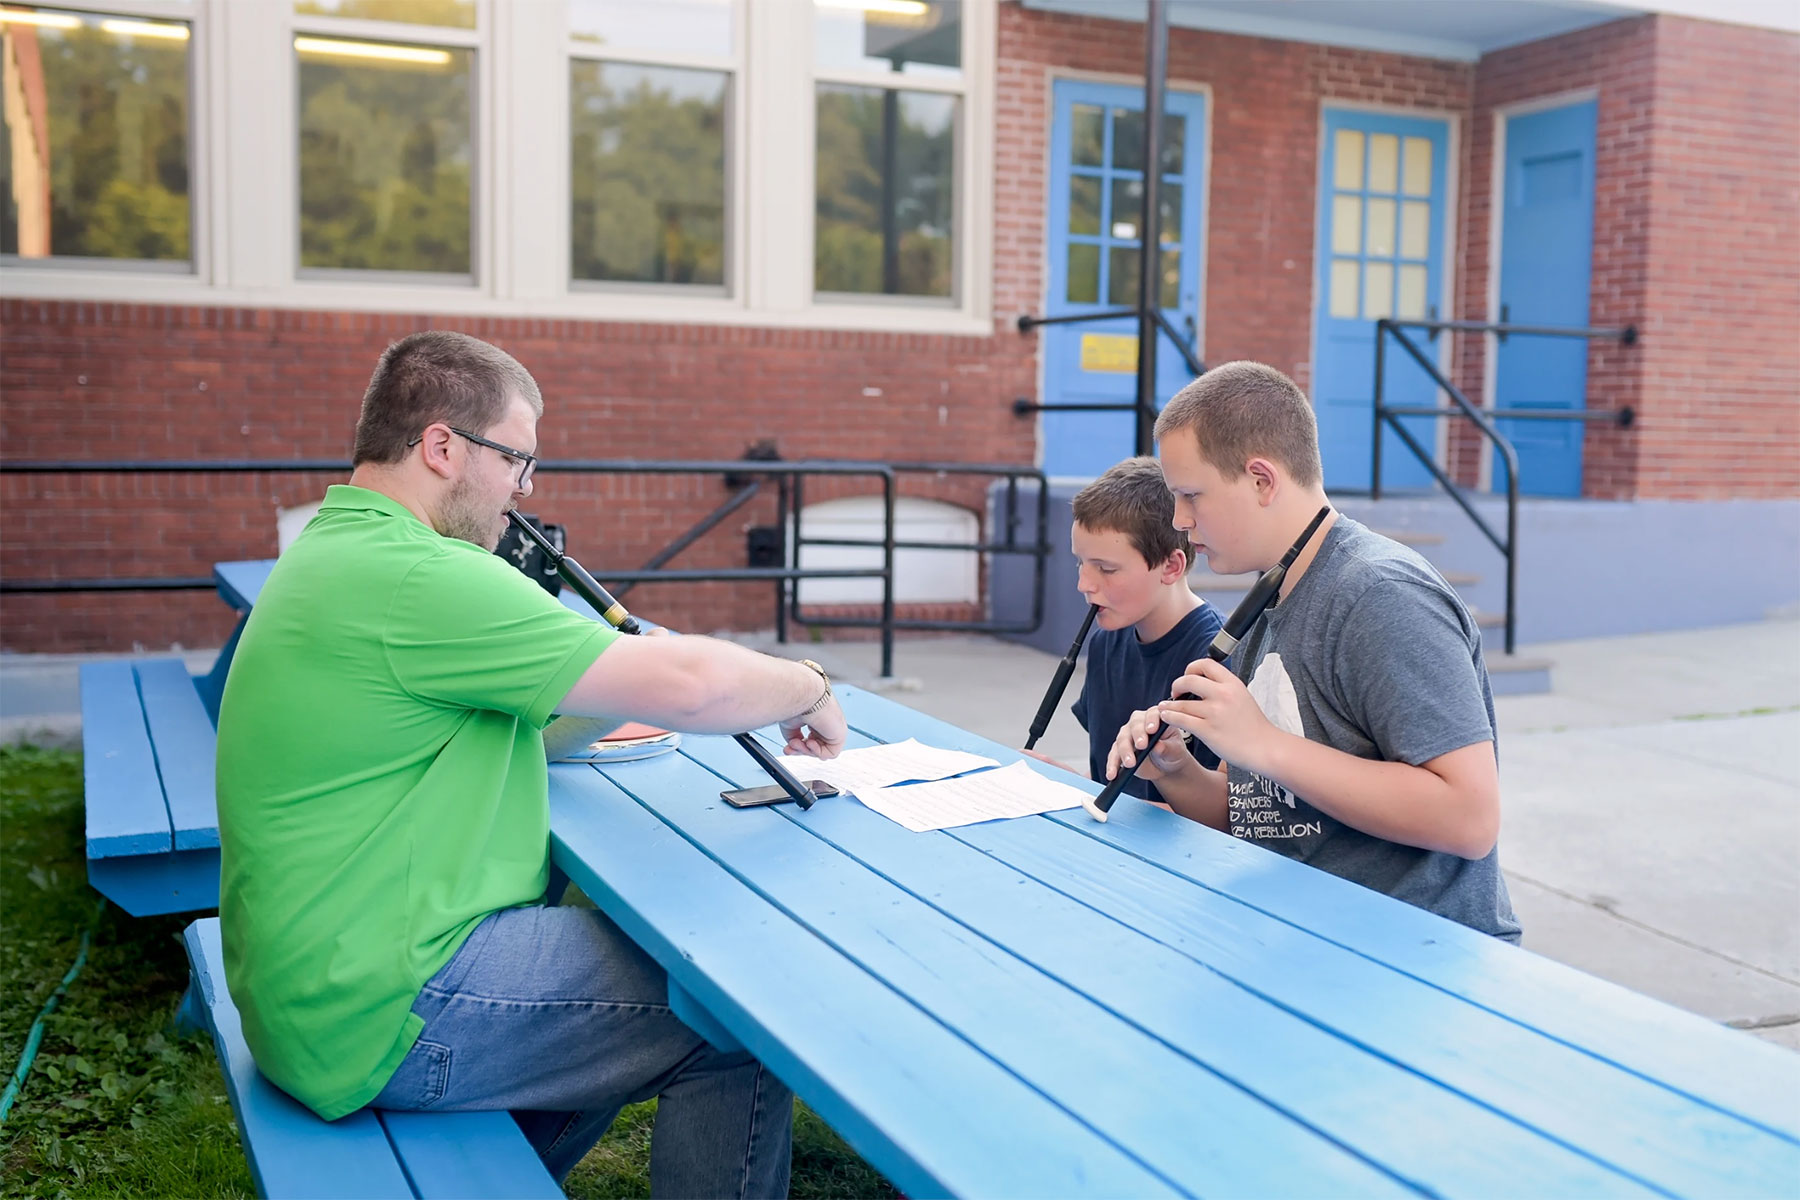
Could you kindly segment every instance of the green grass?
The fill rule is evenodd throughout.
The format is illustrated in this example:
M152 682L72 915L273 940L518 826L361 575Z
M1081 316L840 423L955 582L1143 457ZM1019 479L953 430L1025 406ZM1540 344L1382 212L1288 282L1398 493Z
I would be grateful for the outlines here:
M187 964L178 934L190 917L132 918L107 905L95 921L97 896L85 883L80 756L64 752L0 747L0 1085L18 1064L30 1026L75 959L83 930L95 925L87 963L50 1016L36 1062L0 1135L0 1197L249 1197L254 1191L210 1041L176 1036L169 1024L187 982ZM892 1197L899 1194L803 1105L796 1108L793 1196L807 1200L828 1197ZM647 1196L652 1102L630 1107L567 1181L568 1194L581 1200Z

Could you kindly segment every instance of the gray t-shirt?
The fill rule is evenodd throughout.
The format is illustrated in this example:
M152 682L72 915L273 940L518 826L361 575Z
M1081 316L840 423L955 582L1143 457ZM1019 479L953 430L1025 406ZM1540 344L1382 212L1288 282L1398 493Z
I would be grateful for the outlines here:
M1285 599L1269 610L1229 662L1275 726L1361 758L1418 764L1475 743L1497 741L1491 689L1483 661L1479 628L1461 600L1436 571L1415 552L1340 514L1310 567ZM1520 932L1494 850L1479 861L1394 843L1345 826L1272 781L1235 766L1229 768L1229 830L1234 835L1510 942L1518 942Z

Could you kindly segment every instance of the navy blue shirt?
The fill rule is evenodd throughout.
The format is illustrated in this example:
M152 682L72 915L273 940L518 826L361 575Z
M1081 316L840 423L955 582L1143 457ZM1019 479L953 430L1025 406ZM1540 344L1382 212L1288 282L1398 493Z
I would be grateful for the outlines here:
M1187 671L1188 664L1203 657L1224 623L1213 605L1202 602L1165 635L1151 643L1138 642L1135 627L1097 632L1088 640L1085 684L1071 711L1090 736L1090 778L1104 782L1108 756L1119 732L1133 712L1170 698L1171 685ZM1149 782L1133 777L1125 784L1124 792L1140 799L1162 799ZM1192 748L1199 762L1210 770L1218 765L1219 757L1197 739Z

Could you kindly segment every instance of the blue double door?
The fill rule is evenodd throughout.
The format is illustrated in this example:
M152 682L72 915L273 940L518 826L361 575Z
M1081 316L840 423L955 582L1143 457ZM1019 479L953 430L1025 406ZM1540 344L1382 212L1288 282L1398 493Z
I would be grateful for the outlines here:
M1063 79L1055 84L1048 222L1047 316L1084 315L1137 305L1142 248L1140 230L1145 173L1143 89ZM1057 412L1058 405L1132 404L1136 397L1137 327L1133 318L1042 327L1043 467L1051 476L1091 478L1135 451L1135 420L1129 410ZM1191 349L1199 344L1202 228L1205 152L1205 96L1172 90L1166 93L1160 162L1158 293L1160 311ZM1180 353L1165 337L1157 350L1156 402L1159 407L1192 377Z
M1435 319L1442 310L1448 193L1449 121L1440 118L1327 108L1317 217L1313 389L1328 487L1353 491L1371 487L1376 320L1380 318ZM1505 123L1496 317L1523 325L1587 326L1592 247L1595 105L1588 101L1512 117ZM1512 336L1495 343L1494 407L1567 411L1585 406L1587 342L1577 339ZM1520 458L1521 490L1529 495L1579 496L1583 426L1572 421L1499 420ZM1390 406L1433 407L1445 402L1429 373L1391 336L1385 347L1382 394ZM1396 432L1383 427L1382 485L1402 489L1434 486L1429 469ZM1440 421L1411 416L1400 421L1416 443L1437 462ZM1446 339L1411 329L1406 336L1447 375ZM1505 488L1505 472L1496 455L1491 477L1495 489Z

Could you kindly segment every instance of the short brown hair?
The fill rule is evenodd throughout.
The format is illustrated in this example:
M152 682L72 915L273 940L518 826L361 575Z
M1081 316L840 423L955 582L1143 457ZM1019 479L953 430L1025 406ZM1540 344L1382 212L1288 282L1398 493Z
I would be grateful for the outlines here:
M1310 487L1322 479L1316 418L1310 402L1294 382L1275 368L1252 361L1232 361L1212 368L1179 391L1164 408L1154 427L1158 441L1180 431L1191 431L1197 439L1202 456L1228 480L1240 476L1251 457L1266 457L1283 467L1297 484Z
M1156 568L1178 550L1189 556L1188 566L1193 565L1184 534L1173 527L1173 500L1156 459L1144 455L1119 462L1077 493L1072 500L1072 518L1087 530L1123 532L1149 565Z
M527 370L509 354L479 339L453 331L431 330L415 333L389 346L378 362L364 396L354 442L352 466L368 462L386 464L402 461L411 442L429 425L440 421L481 435L504 419L510 397L519 396L541 417L543 406L540 390Z

